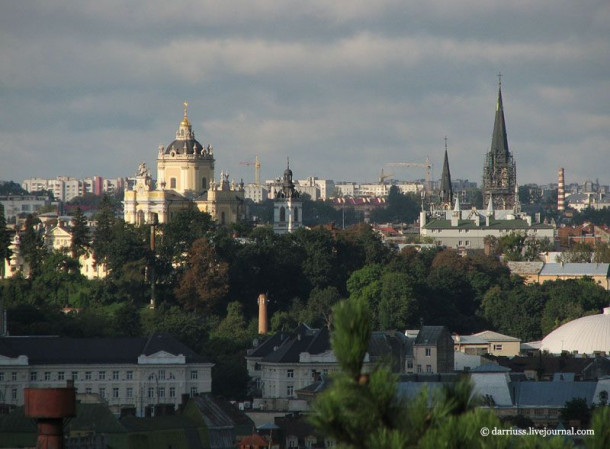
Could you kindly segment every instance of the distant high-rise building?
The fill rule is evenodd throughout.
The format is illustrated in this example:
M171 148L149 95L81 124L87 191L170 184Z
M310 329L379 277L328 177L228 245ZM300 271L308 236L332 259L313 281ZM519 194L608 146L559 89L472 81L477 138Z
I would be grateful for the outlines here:
M500 81L499 85L497 105L490 151L487 153L486 158L483 175L483 184L482 188L484 197L484 204L486 208L491 198L494 209L511 209L515 207L516 199L516 165L509 149L504 115Z

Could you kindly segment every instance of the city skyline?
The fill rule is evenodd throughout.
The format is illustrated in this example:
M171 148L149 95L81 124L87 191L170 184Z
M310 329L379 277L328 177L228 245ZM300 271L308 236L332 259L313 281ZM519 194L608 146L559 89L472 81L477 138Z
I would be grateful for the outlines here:
M233 179L254 182L254 167L239 164L261 158L261 180L281 176L289 156L296 180L312 176L340 181L375 181L383 168L399 179L424 178L423 169L388 168L390 162L423 163L428 156L433 165L433 179L440 178L446 135L452 177L481 183L485 155L490 148L500 71L509 147L515 158L518 184L557 182L557 168L566 169L566 184L598 179L607 184L610 117L607 107L610 99L610 6L601 0L579 4L563 0L549 5L494 1L368 2L281 2L259 0L240 5L236 2L111 2L84 4L65 1L3 3L0 7L2 38L0 45L0 154L0 179L20 182L26 178L66 175L81 178L98 174L110 178L132 176L143 161L155 172L158 147L172 142L186 101L197 140L214 146L217 172L228 171Z

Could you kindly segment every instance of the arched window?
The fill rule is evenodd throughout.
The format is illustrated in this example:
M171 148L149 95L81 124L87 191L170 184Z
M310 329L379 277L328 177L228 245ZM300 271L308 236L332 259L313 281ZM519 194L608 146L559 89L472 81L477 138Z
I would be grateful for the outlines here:
M225 212L223 212L225 211L221 212L221 224L224 225L225 223Z
M170 188L175 189L176 187L177 181L176 183L176 178L170 178Z
M294 210L294 221L297 222L299 221L299 212L297 207L295 207Z
M144 224L145 223L144 218L144 212L141 210L137 212L136 221L136 225L140 226Z
M286 219L286 211L284 207L282 206L280 209L279 214L279 218L280 222L284 222Z

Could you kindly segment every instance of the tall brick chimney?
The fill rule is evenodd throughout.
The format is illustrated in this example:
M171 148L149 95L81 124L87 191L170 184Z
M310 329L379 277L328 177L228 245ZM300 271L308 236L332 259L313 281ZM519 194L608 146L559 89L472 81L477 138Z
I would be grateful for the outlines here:
M559 168L558 173L558 187L557 208L558 212L565 212L565 196L564 173L564 168Z
M258 324L258 333L262 335L267 334L268 330L267 306L268 300L266 294L262 293L258 296L259 313Z

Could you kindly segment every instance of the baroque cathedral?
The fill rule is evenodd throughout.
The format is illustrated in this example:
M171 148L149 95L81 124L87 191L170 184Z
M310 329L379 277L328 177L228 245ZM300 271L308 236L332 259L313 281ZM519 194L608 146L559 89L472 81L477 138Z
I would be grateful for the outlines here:
M141 163L136 174L133 187L125 191L124 206L124 220L128 223L138 225L169 222L177 212L193 207L202 212L208 213L220 224L231 224L245 219L244 192L243 182L238 184L229 180L229 173L221 173L219 181L215 180L214 163L215 165L214 150L211 145L202 145L195 139L195 135L188 117L188 103L184 102L184 115L176 133L175 139L167 147L159 146L157 161L157 180L155 184L145 163Z

